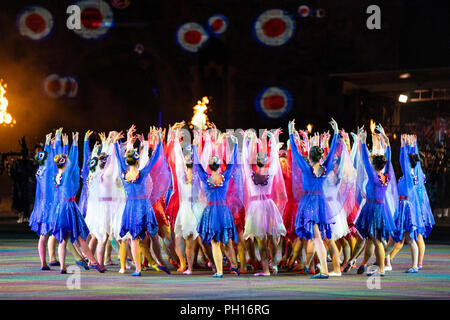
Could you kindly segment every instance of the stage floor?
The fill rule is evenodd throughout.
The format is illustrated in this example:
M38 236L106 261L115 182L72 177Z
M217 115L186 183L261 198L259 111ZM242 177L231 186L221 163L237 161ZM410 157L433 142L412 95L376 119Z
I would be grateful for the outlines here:
M171 275L150 271L143 272L141 277L132 277L130 272L124 275L118 273L118 266L108 266L109 271L101 274L94 270L80 272L80 289L69 290L67 286L67 279L73 275L60 275L58 267L53 267L53 271L41 271L37 249L37 239L27 239L11 238L9 239L0 239L0 299L210 299L361 299L450 299L450 245L431 244L427 246L424 269L417 274L404 274L410 262L409 247L405 246L393 262L394 271L386 272L387 276L380 279L380 289L369 289L367 283L369 278L365 275L357 275L355 269L339 278L331 278L327 280L310 280L309 276L282 272L277 276L257 278L250 274L238 276L226 273L223 279L213 279L209 270L197 271L190 277L175 272ZM68 254L68 265L73 264L74 259Z

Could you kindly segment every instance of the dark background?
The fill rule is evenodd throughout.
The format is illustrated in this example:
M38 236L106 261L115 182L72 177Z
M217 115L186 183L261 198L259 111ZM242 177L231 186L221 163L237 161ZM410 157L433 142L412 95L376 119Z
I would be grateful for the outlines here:
M30 145L43 140L45 133L60 126L82 132L89 128L99 131L128 128L134 122L140 131L147 132L148 126L158 124L158 112L162 111L162 125L184 120L191 120L194 103L205 94L211 98L209 117L220 128L266 128L282 127L287 131L287 121L296 117L298 129L312 122L317 130L328 129L328 120L333 117L349 131L372 118L382 121L377 100L369 98L364 110L355 110L357 103L354 99L342 93L342 80L329 74L410 69L450 67L450 33L448 1L418 1L410 0L370 1L278 1L232 0L221 1L199 0L183 1L179 0L159 1L134 0L128 8L121 10L113 8L115 25L103 39L87 41L66 28L66 8L74 1L2 1L0 13L0 76L8 85L9 112L16 118L17 124L12 128L0 126L0 152L19 150L18 139L25 134ZM291 13L297 23L294 35L283 47L269 47L258 43L251 33L254 20L264 11L273 8L281 8ZM219 37L211 37L207 44L197 53L184 52L177 44L175 38L176 31L181 24L192 21L205 25L209 17L217 13L225 15L230 23L227 31ZM55 24L54 33L46 40L37 42L20 35L16 26L17 15L26 5L41 5L52 13ZM293 95L293 110L283 119L265 119L255 111L254 100L259 90L272 85L283 86ZM50 73L77 77L80 89L76 98L53 99L46 96L42 88L43 79ZM366 8L373 3L381 7L382 30L367 30L366 25ZM326 16L322 19L301 19L296 10L302 3L314 8L325 8ZM144 55L138 56L133 52L136 43L144 44Z

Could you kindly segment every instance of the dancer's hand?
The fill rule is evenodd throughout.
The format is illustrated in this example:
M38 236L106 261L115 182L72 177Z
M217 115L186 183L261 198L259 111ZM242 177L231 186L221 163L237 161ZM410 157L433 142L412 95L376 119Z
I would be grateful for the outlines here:
M295 130L295 119L291 121L290 121L288 125L289 134L293 134Z
M93 131L89 130L85 133L84 140L84 141L88 141L90 136L92 135Z
M76 145L78 144L78 140L79 134L78 132L73 132L75 133L72 133L73 144ZM68 140L68 137L67 138Z
M100 139L102 144L105 145L106 140L106 136L105 132L100 132L99 135ZM87 141L86 138L85 141Z
M113 142L116 143L121 139L124 137L123 132L122 131L118 132L115 136L114 135Z
M360 136L360 141L364 144L366 143L367 133L365 130L361 130L360 133L359 138Z
M329 123L333 129L334 130L334 134L338 134L339 132L338 125L336 121L332 118L330 122Z
M233 144L238 144L238 140L236 136L231 134L230 133L230 137L229 135L230 139L235 143Z
M353 143L356 143L357 141L357 136L354 132L350 132L350 136L351 135L353 139Z
M62 134L62 137L63 145L68 145L69 143L68 135L66 134Z
M49 145L52 139L52 133L50 133L46 135L46 140L45 144L48 145Z
M136 132L136 127L134 124L128 129L127 133L127 137L130 138L132 137L134 132Z
M381 124L379 123L378 125L377 123L376 130L382 134L380 135L386 135L385 132L385 131Z

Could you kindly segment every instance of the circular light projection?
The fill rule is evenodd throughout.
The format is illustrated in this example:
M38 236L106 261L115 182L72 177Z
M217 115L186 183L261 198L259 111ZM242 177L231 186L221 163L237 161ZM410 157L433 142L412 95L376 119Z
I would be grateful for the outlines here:
M267 118L276 119L284 117L291 109L293 100L291 95L286 89L276 86L272 86L264 89L259 92L255 100L255 107L258 112L262 115Z
M298 12L299 16L303 18L309 17L311 14L311 9L306 5L301 5L300 7L299 5Z
M100 39L105 36L110 30L113 25L114 21L113 16L113 12L109 4L104 1L98 0L81 0L74 4L79 6L81 11L81 28L73 30L76 34L85 39L92 40L96 40Z
M280 46L285 44L292 36L295 30L295 22L293 18L285 11L280 9L272 9L264 12L258 17L254 24L253 29L254 35L257 40L261 43L268 46Z
M227 30L228 26L228 21L226 17L222 15L218 14L211 16L208 20L208 28L211 32L212 34L217 36L222 34Z
M17 26L21 35L25 36L31 39L36 41L43 40L47 39L51 34L54 29L54 22L52 14L46 9L42 7L38 6L30 6L23 9L19 14L17 20Z
M192 52L196 52L206 43L209 38L208 34L204 28L199 24L195 22L190 22L184 24L180 26L176 33L176 39L181 48L187 51Z

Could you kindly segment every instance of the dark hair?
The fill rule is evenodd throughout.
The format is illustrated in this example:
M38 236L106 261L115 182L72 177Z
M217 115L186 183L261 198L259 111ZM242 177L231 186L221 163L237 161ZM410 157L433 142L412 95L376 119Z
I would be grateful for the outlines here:
M266 153L262 152L258 152L256 156L257 163L256 161L256 163L259 168L264 167L268 160L268 157Z
M90 171L93 172L95 171L96 167L98 164L98 158L96 157L91 158L88 162L88 166Z
M412 168L415 168L418 162L419 164L420 160L418 154L409 153L408 155L409 157L410 163Z
M211 156L210 160L209 161L209 168L213 171L217 171L219 169L220 165L220 158L217 156Z
M154 148L149 147L148 150L148 155L149 159L150 159L152 155L154 150L152 149Z
M136 164L138 159L136 159L135 154L136 151L134 150L130 150L126 152L126 163L129 165L134 165Z
M186 167L189 168L193 168L193 161L192 156L191 154L187 154L185 155L185 159Z
M372 164L376 171L378 171L382 170L385 166L387 162L387 160L385 156L383 155L373 155L372 160Z
M45 162L48 156L48 152L46 151L39 151L35 156L35 158L39 165L44 165Z
M99 161L99 165L102 170L105 166L108 158L108 155L104 152L103 152L99 155L98 159Z
M311 161L314 163L319 162L323 155L324 151L321 147L316 146L312 146L314 147L310 148L310 153L309 151Z

